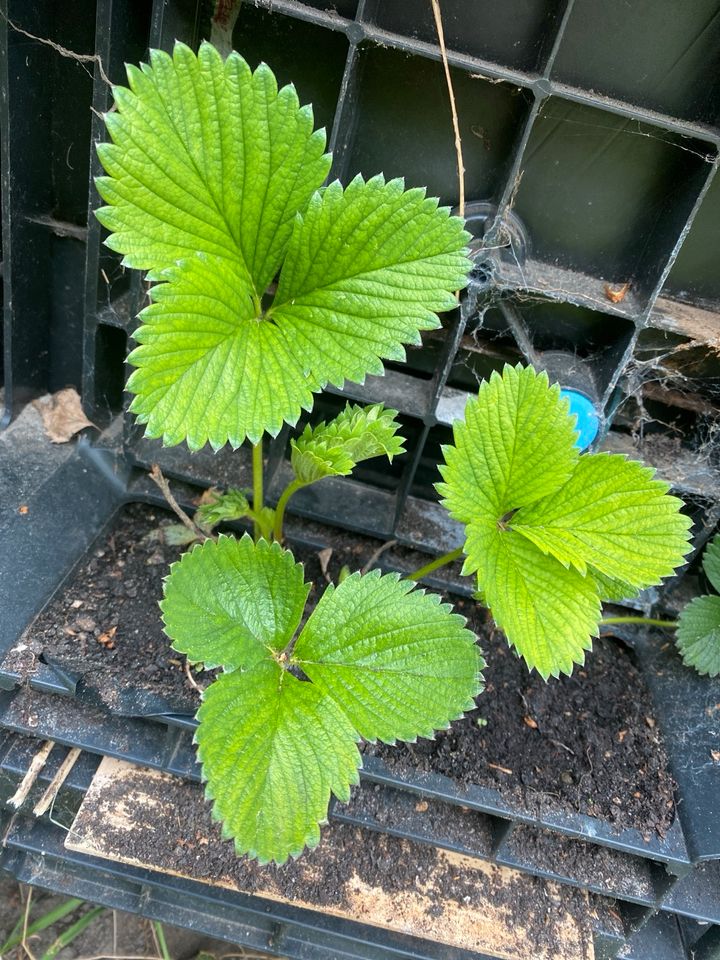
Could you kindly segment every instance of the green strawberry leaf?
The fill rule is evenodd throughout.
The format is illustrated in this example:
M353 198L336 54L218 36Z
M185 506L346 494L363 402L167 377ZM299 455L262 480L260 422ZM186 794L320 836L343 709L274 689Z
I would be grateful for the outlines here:
M136 367L126 386L135 394L130 409L145 426L148 438L162 437L167 446L186 441L191 450L198 450L208 441L215 450L227 443L236 448L247 438L256 444L265 432L276 435L285 421L295 423L302 409L311 409L317 384L305 371L295 348L274 323L257 321L250 289L234 264L227 260L198 256L152 276L166 281L151 288L153 303L141 312L142 324L133 336L139 343L127 359Z
M662 578L671 575L690 549L688 543L691 520L680 512L682 501L667 494L669 487L667 483L654 479L655 470L616 454L598 453L582 455L567 483L553 494L519 510L511 520L512 529L529 539L544 553L549 553L566 566L571 565L584 575L590 565L604 575L640 589L660 583Z
M227 670L250 666L269 657L286 646L299 624L310 587L304 583L303 567L295 562L290 552L261 539L256 545L247 534L241 540L222 535L215 541L210 539L196 546L173 565L166 581L161 607L166 632L173 641L173 648L195 662L204 662L208 668L222 666Z
M531 669L535 668L544 679L564 673L570 674L575 663L583 664L585 651L591 649L592 637L597 635L601 608L597 585L594 580L564 566L551 556L546 556L533 544L512 531L501 531L493 521L476 521L469 525L466 548L470 569L477 571L478 584L497 624Z
M304 208L329 171L330 157L325 152L325 131L313 132L312 108L300 106L293 85L278 90L273 72L262 63L253 74L245 60L234 52L224 61L212 45L203 42L197 56L186 45L177 42L172 57L158 49L150 52L150 66L127 67L130 88L114 87L116 111L104 117L113 142L99 145L98 154L108 177L99 178L96 186L108 206L96 212L99 219L112 233L107 245L123 254L126 266L150 270L167 267L198 252L230 260L253 294L260 298L277 272L286 251L297 212Z
M708 579L716 591L720 592L720 534L717 534L706 548L704 553L703 562L703 569Z
M296 220L274 302L267 314L282 328L306 361L306 367L317 379L340 386L346 380L363 381L367 373L383 373L382 359L404 361L404 344L420 344L419 331L439 328L440 322L435 313L453 309L457 303L452 292L466 286L470 263L464 249L469 237L461 221L418 188L403 191L403 182L377 176L366 182L359 175L344 189L336 182L313 196L305 211Z
M600 573L594 566L588 565L588 574L596 583L601 600L606 601L620 601L632 599L638 596L639 590L632 585L621 580L617 580Z
M223 821L223 837L234 838L236 851L264 861L284 862L288 856L298 856L306 846L316 846L320 837L319 823L326 819L330 793L345 803L349 798L349 784L357 783L360 755L356 745L357 735L341 708L313 684L302 682L272 660L255 663L249 670L224 674L207 689L198 716L196 739L208 799L214 800L213 817Z
M129 88L114 88L117 111L105 116L112 141L97 148L108 176L97 179L98 190L107 204L96 215L111 233L107 245L124 254L125 265L150 270L152 304L143 311L129 362L136 367L127 384L134 397L131 408L150 436L171 445L186 441L190 449L257 443L266 431L275 437L284 422L294 425L324 385L383 372L382 359L404 359L404 343L419 343L419 331L440 326L436 313L456 306L452 291L464 286L470 263L463 250L469 237L461 221L417 189L404 192L401 181L355 179L344 192L338 183L319 191L330 165L323 131L313 132L312 109L300 106L292 85L279 90L272 72L263 64L254 73L236 52L224 61L213 47L204 43L197 55L178 42L172 56L152 50L150 66L128 67ZM281 268L278 291L269 308L269 285Z
M292 451L291 456L293 470L298 481L302 484L309 484L328 476L349 475L358 462L385 454L391 462L395 455L404 453L403 438L396 434L400 426L395 419L397 412L386 408L381 404L365 407L348 404L344 411L328 423L322 422L313 428L308 424L299 438L291 442Z
M170 569L162 607L166 629L178 650L207 665L222 665L226 671L204 692L196 736L208 797L214 800L214 815L223 820L225 836L234 838L238 852L279 863L318 841L318 823L325 818L331 794L346 802L360 762L356 744L360 737L393 741L431 735L472 706L481 684L482 657L463 618L398 575L354 574L323 595L292 649L308 592L301 567L279 545L221 537L194 548Z
M208 529L213 528L224 522L240 519L249 515L251 510L248 500L244 492L237 488L229 488L225 493L213 488L208 490L204 500L198 507L194 518L197 523Z
M550 495L568 480L580 456L575 446L576 433L567 400L560 398L560 388L556 385L549 387L546 373L537 374L531 367L505 365L502 377L496 372L480 385L478 396L469 400L465 409L465 420L454 423L454 445L443 449L446 465L440 468L444 482L436 485L451 516L465 524L479 516L492 516L499 521L506 513Z
M465 573L477 573L479 587L496 621L529 665L545 677L571 671L573 662L581 662L599 625L600 598L625 599L673 572L688 552L688 519L678 512L682 502L667 494L668 485L653 478L653 470L608 453L577 455L574 422L557 387L548 387L547 376L528 368L506 366L501 377L495 372L466 407L466 422L454 425L454 445L444 448L443 482L436 485L452 515L466 525Z
M714 677L720 675L720 596L701 596L694 599L686 606L680 614L676 636L676 644L683 658L684 663L695 668L699 674Z
M484 665L472 633L465 628L465 620L437 597L413 588L412 581L400 581L398 573L381 576L377 570L364 576L354 573L336 588L328 587L302 632L294 649L293 660L319 688L338 702L362 738L393 743L398 739L414 741L418 736L431 737L434 730L444 728L473 705L473 698L481 692L480 671Z

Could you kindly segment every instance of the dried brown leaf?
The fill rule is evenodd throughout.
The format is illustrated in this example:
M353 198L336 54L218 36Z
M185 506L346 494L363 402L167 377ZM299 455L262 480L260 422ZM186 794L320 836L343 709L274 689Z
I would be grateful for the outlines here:
M85 415L82 409L80 397L75 388L66 388L53 394L40 397L34 403L40 413L47 437L54 443L64 443L70 441L78 432L87 427L95 426Z

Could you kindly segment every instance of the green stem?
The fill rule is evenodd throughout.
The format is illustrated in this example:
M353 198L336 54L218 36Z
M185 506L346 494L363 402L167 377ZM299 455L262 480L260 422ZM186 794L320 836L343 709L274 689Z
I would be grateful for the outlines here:
M273 539L278 542L282 542L284 517L287 504L291 496L298 490L306 485L295 479L288 484L279 499L275 509L275 513L273 533Z
M432 572L458 559L463 553L463 547L461 546L431 561L412 573L406 575L405 579L417 581L422 579Z
M52 910L45 914L28 926L27 931L28 936L39 933L58 922L77 909L85 902L80 899L73 898L64 901ZM0 947L0 956L2 956L21 943L23 936L23 921L21 917L10 936Z
M638 616L620 616L616 617L603 618L599 621L600 625L621 624L627 623L632 624L642 624L650 626L665 627L672 630L678 626L678 622L649 618Z
M257 444L253 445L252 465L253 479L253 510L258 514L263 510L263 462L262 439L260 439ZM257 520L254 524L254 538L256 542L260 539L261 533Z
M53 960L61 950L68 946L101 914L105 911L105 907L96 907L85 914L57 938L43 955L41 960Z
M163 926L159 921L152 921L153 928L156 936L159 949L163 960L171 960L170 954L168 949Z

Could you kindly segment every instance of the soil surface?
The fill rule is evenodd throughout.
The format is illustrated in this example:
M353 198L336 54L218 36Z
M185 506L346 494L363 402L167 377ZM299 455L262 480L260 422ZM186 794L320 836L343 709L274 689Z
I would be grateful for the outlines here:
M333 816L352 818L352 822L413 837L428 839L445 847L481 857L519 864L530 869L588 885L614 896L628 896L652 899L655 895L650 863L612 849L537 828L516 824L496 854L494 847L497 825L502 822L475 810L422 797L381 785L364 782L355 788L349 804L336 806Z
M606 638L597 639L584 667L576 668L572 676L544 682L537 673L530 674L499 632L487 626L485 612L470 600L455 599L455 606L479 637L487 665L484 673L487 687L478 700L478 707L431 740L367 747L397 774L441 773L463 788L475 784L496 789L507 799L538 813L553 808L603 818L619 829L634 828L649 836L654 832L663 837L674 820L674 783L646 686L631 653L622 644Z
M589 960L592 954L587 895L581 892L504 868L445 853L433 847L340 824L325 827L319 847L283 865L262 865L235 854L232 844L222 840L220 825L213 820L200 786L160 773L105 759L83 803L67 843L73 849L134 863L245 892L327 911L472 949L495 946L501 956L526 957L528 948L538 960Z
M474 784L495 789L508 801L537 812L567 811L606 819L619 830L630 828L663 836L674 819L674 785L647 689L630 651L614 639L597 639L583 666L567 677L545 683L536 673L531 674L492 624L486 611L471 600L449 597L477 635L487 663L485 688L477 709L432 739L393 747L367 746L395 772L413 779L428 773L444 774L462 788ZM175 520L163 511L136 503L125 508L106 537L92 550L2 664L25 679L35 671L40 657L81 677L79 690L119 714L195 713L201 696L188 679L184 658L173 652L161 624L158 606L169 564L178 558L182 549L166 545L159 530ZM357 570L371 558L378 541L323 529L333 548L323 554L307 547L294 552L305 563L306 579L313 583L306 615L313 608L329 578L336 579L342 564ZM412 557L398 549L390 559L404 566ZM211 682L211 672L193 676L199 688Z

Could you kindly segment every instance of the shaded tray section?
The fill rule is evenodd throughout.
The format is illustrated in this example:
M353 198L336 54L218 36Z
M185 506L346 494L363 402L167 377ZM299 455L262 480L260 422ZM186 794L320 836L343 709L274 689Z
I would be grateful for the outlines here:
M594 892L648 906L655 904L666 890L671 879L661 864L531 826L521 825L465 807L446 803L379 784L364 782L355 789L349 804L333 804L332 819L435 845L467 855L518 868L526 872L586 888Z
M109 530L98 539L42 613L32 623L6 655L1 667L6 683L11 677L49 691L74 695L79 693L119 714L137 716L171 713L195 713L200 697L189 681L184 668L184 658L173 651L162 627L158 606L169 565L178 559L184 548L166 544L161 530L174 520L165 511L134 503L120 510ZM210 673L197 678L202 686L211 680Z
M231 844L221 840L219 824L213 823L200 787L164 773L105 758L98 769L65 843L68 850L185 878L424 939L463 950L511 960L525 960L530 955L537 960L591 960L594 956L591 909L587 894L450 852L336 823L325 829L320 847L281 867L263 866L235 855Z

